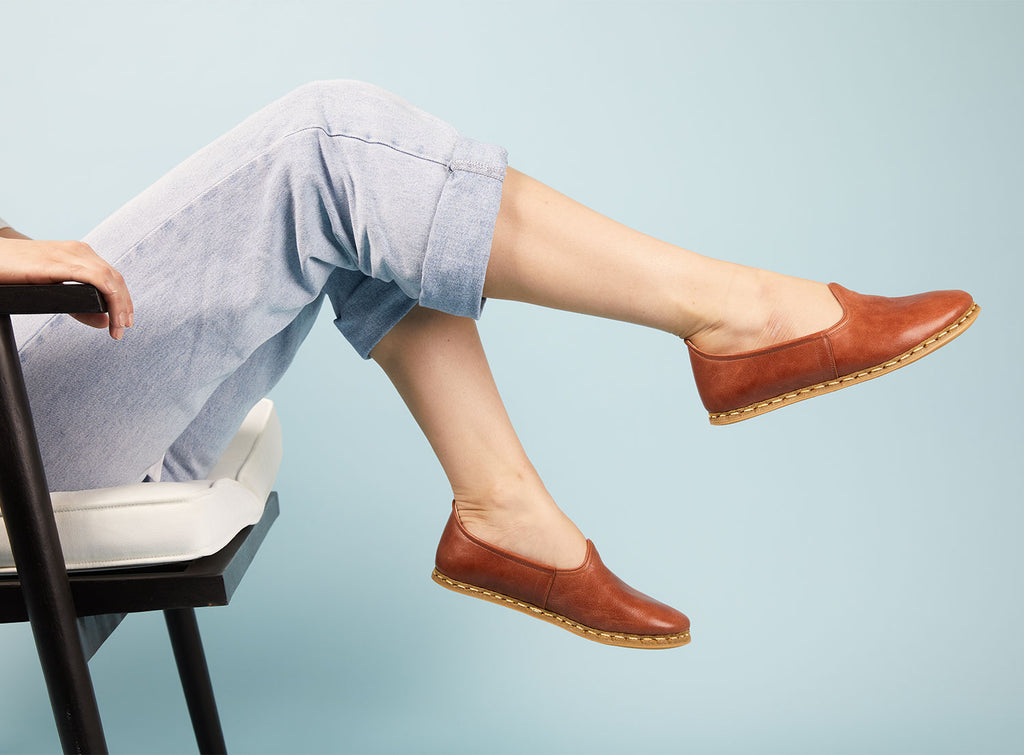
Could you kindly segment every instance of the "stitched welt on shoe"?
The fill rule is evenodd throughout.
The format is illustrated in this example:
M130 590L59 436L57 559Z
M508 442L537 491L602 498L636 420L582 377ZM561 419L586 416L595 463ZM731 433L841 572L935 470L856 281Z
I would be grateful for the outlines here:
M608 632L595 629L579 623L560 615L502 594L480 588L453 580L434 569L434 580L440 580L452 588L484 595L491 600L499 601L516 606L520 609L545 616L549 619L566 625L573 628L576 632L609 639L655 644L675 643L684 640L690 640L690 631L669 635L639 635Z
M814 392L835 390L845 385L875 377L880 373L897 368L907 362L919 358L919 353L939 341L956 334L955 332L975 316L979 308L975 302L957 321L915 347L889 361L866 370L851 374L832 380L823 382L767 400L725 412L709 413L709 419L727 418L758 411L767 407L795 401Z

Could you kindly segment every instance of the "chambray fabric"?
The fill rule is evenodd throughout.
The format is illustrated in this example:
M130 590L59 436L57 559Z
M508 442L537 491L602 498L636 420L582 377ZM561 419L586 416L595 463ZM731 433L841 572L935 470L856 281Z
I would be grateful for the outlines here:
M15 317L15 331L51 490L84 489L136 482L146 477L180 480L204 477L250 408L278 381L311 327L326 296L332 302L338 329L365 360L376 343L416 304L475 319L481 316L483 283L507 164L505 149L463 136L452 126L379 87L355 80L326 80L308 83L273 102L180 164L82 238L124 275L135 304L135 325L119 342L64 315Z

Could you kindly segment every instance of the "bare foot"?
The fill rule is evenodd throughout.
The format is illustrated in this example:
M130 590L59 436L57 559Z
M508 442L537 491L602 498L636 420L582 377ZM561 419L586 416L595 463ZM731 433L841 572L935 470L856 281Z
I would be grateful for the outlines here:
M766 271L738 266L717 317L688 337L697 348L710 354L729 354L762 348L827 329L839 321L843 310L826 284Z
M572 569L581 565L586 555L586 539L575 525L557 506L542 485L540 490L490 495L485 500L456 495L456 508L463 524L470 533L487 543L539 563L558 569Z

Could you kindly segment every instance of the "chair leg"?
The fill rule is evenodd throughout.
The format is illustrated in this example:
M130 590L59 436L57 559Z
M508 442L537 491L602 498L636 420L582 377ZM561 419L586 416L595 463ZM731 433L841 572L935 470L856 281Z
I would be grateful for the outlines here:
M183 689L198 745L201 753L226 753L226 747L194 610L190 608L164 610L165 617Z
M63 750L68 753L92 752L106 753L107 749L93 687L78 631L77 618L64 562L10 318L4 313L0 318L0 436L4 440L0 455L0 502L4 521L0 525L7 527L24 598Z

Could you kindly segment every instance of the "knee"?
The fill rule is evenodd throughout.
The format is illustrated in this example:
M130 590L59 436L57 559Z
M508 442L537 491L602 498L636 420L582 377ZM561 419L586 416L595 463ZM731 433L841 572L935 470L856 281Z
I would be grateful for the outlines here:
M322 110L325 104L329 104L332 108L345 107L355 108L361 105L369 105L394 96L389 92L378 86L364 81L352 79L322 79L308 82L294 89L285 96L288 107L303 110Z

